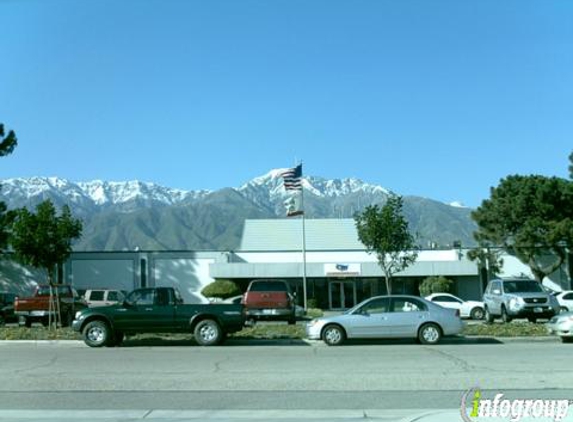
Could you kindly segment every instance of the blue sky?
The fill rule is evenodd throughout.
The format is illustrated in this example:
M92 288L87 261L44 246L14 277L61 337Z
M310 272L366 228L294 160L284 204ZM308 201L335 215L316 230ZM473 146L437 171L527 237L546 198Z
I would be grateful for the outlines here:
M292 166L296 159L304 161L304 173L331 178L356 177L406 195L417 195L448 202L456 200L474 207L489 196L489 189L509 174L539 174L567 177L568 156L573 149L573 2L565 0L386 1L382 0L204 0L0 0L0 121L17 132L20 144L12 156L0 159L0 177L59 176L73 181L137 179L188 190L235 187L274 168Z

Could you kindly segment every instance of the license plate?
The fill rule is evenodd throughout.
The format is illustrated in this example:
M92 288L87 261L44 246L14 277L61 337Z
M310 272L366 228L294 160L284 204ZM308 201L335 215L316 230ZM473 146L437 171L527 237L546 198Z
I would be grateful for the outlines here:
M533 311L535 312L533 313L542 313L543 311L543 309L539 307L535 307Z
M264 309L262 312L267 315L272 315L276 313L277 312L273 309Z

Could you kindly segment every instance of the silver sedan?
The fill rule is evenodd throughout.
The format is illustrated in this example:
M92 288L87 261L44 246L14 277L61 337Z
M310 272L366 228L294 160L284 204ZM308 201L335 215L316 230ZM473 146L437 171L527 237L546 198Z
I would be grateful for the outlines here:
M345 339L364 338L414 338L423 344L437 344L443 336L459 334L462 330L463 326L458 310L447 309L419 297L402 295L372 297L366 300L340 315L318 318L307 323L306 332L308 339L322 339L327 345L340 345Z
M557 335L561 337L562 342L567 343L573 342L573 312L564 312L552 318L546 325L549 333Z

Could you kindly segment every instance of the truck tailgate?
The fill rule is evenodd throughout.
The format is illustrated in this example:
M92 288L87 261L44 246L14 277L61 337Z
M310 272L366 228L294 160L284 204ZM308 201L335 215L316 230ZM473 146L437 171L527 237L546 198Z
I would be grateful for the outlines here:
M264 292L253 291L246 293L244 305L249 308L288 308L290 305L288 294L285 292Z

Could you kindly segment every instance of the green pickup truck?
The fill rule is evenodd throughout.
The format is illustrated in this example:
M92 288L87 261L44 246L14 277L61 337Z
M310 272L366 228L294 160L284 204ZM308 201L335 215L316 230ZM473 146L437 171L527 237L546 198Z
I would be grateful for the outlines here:
M239 331L244 327L245 319L242 304L185 304L178 290L168 287L144 288L133 290L122 303L116 305L84 309L76 313L72 326L74 330L82 333L85 343L90 347L116 346L120 344L126 334L145 333L192 333L198 344L208 346L219 344L226 338L227 334Z

